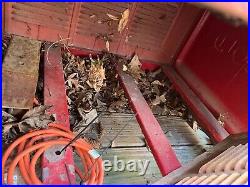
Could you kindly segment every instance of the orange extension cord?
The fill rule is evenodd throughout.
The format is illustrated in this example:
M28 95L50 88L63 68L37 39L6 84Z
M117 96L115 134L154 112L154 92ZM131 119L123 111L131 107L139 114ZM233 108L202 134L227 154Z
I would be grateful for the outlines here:
M37 176L35 170L35 166L38 159L49 147L56 145L65 145L69 143L75 136L72 132L63 127L59 124L53 124L50 124L48 129L42 130L32 131L19 138L14 142L8 148L5 152L2 159L2 183L4 183L4 173L6 166L6 162L12 152L17 148L17 154L11 162L8 167L7 178L7 184L13 184L13 178L15 169L18 165L22 176L26 184L43 184L41 180ZM83 139L77 139L72 145L81 159L82 163L84 167L84 171L90 171L84 175L80 169L75 166L75 171L84 182L85 180L85 184L103 184L104 172L101 158L93 159L88 152L94 148ZM50 138L57 138L43 142L39 142L35 144L38 140L44 140L44 138ZM34 156L30 159L31 158L30 153L35 152Z

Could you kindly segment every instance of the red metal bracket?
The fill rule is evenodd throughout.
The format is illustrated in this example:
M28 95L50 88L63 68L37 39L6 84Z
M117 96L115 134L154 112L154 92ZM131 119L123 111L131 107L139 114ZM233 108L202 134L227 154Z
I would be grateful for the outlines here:
M218 142L219 142L226 138L229 134L219 123L216 119L212 114L202 102L188 86L184 81L177 73L174 68L168 65L163 67L164 72L173 83L175 87L189 106L192 111L196 114L197 119L200 123L204 129L212 139L213 141Z
M154 157L163 176L164 176L173 171L181 166L181 165L176 156L170 144L162 130L158 122L154 116L146 101L143 96L136 84L133 78L129 75L123 72L119 66L118 68L118 74L125 91L130 99L130 103L136 115L137 121L138 121L143 133L150 148Z
M68 128L70 128L69 119L66 96L64 81L64 76L62 67L61 52L61 47L51 47L48 52L48 56L46 56L47 52L45 53L44 60L44 105L52 105L51 109L48 112L55 115L56 121ZM62 146L54 146L44 153L42 161L43 180L44 184L75 184L75 173L73 157L71 147L67 148L65 152L57 156L55 152L58 150L61 150ZM46 47L46 52L48 49L48 44Z

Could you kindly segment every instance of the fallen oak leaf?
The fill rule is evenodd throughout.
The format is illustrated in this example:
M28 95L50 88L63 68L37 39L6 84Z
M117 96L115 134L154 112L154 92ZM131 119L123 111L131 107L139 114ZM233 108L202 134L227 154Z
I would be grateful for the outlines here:
M40 105L42 106L38 106L31 109L25 113L21 120L25 120L24 119L36 116L43 114L44 114L44 112L48 109L52 107L52 105L48 106L49 105Z
M128 65L129 71L136 80L138 80L141 76L142 71L141 68L141 63L139 59L138 55L135 54L132 59L130 63Z
M3 110L2 111L2 123L8 123L13 122L17 120L14 116L8 113Z
M103 66L103 64L98 62L99 63L91 63L91 67L89 73L89 80L86 81L87 84L96 91L99 92L101 88L103 85L103 84L105 77L105 70Z
M125 28L128 22L129 14L129 9L126 9L122 14L122 16L120 20L119 21L118 28L118 32L121 33Z
M138 55L135 54L132 59L130 63L129 64L130 68L132 69L136 69L136 70L140 69L141 65L141 63L139 59Z

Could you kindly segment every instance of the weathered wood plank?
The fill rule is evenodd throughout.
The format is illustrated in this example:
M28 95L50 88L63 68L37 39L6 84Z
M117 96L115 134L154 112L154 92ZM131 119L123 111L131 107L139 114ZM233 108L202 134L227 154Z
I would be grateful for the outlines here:
M35 94L38 77L38 73L40 58L40 52L41 42L18 36L14 36L10 44L2 65L3 67L2 74L3 72L3 84L2 88L3 92L2 101L2 106L9 108L28 109L33 106L33 101Z
M114 164L114 156L117 156L117 159L125 161L125 163L131 160L136 160L134 161L142 160L145 164L145 160L149 160L149 165L146 171L145 175L141 176L139 174L140 171L135 172L123 171L114 171L114 167L110 172L105 172L104 183L107 184L142 184L153 183L158 180L162 177L158 167L151 152L145 147L140 147L136 148L112 148L107 150L102 156L103 160L110 160ZM210 145L204 145L202 148L199 144L194 146L174 146L173 148L178 158L182 164L188 163L196 157L204 152L204 149L210 148ZM76 165L80 166L80 160L78 157L74 157Z
M112 147L123 147L146 146L145 142L144 137L138 124L132 114L120 114L114 113L114 114L102 116L100 120L102 123L104 130L104 135L101 141L103 146L107 146L120 129L128 122L128 126L122 132L114 142L113 141ZM183 145L205 145L211 143L206 135L199 131L195 132L183 119L175 117L159 116L157 119L170 142L172 146Z
M231 135L221 142L219 143L209 150L198 156L191 161L169 174L158 181L154 184L173 184L191 174L197 174L201 166L208 162L227 149L232 146L235 146L240 144L244 144L248 142L248 134L234 134L236 135Z

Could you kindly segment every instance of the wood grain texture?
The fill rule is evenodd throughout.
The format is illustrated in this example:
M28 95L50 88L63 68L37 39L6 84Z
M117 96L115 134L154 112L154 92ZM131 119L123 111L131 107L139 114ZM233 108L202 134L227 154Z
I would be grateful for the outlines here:
M113 138L122 127L128 122L128 125L122 132L114 142L113 141L112 147L129 147L142 146L146 146L145 140L138 123L135 119L132 114L127 114L115 113L111 115L104 115L100 120L104 129L104 135L102 138L102 144L104 147L110 144L110 143ZM206 145L211 143L206 135L200 131L194 131L182 118L163 116L158 116L157 119L161 126L163 131L166 135L170 142L172 146L176 146L181 145L181 146L196 145Z
M128 123L128 125L117 138L113 143L111 148L108 149L102 156L102 160L108 160L114 163L114 156L117 156L118 159L126 162L130 160L136 160L134 161L143 160L141 161L149 160L149 165L144 176L139 175L139 171L135 172L123 171L120 172L113 169L109 172L105 172L104 184L151 184L159 180L162 176L152 154L146 145L143 134L140 129L139 125L135 119L133 114L128 114L114 113L110 115L103 115L100 120L104 129L104 134L101 140L102 146L105 147L109 145L110 141L124 125ZM196 132L181 118L164 116L158 116L157 119L170 142L181 164L186 164L193 160L193 159L207 150L211 149L212 146L207 136L200 131ZM80 168L80 162L79 158L75 156L75 163ZM77 183L81 182L78 178ZM103 150L99 150L100 154Z
M245 144L248 140L248 135L246 134L234 134L236 135L231 135L221 142L206 152L198 156L193 160L187 164L184 165L180 168L179 168L168 175L162 178L154 184L174 184L185 177L194 174L198 173L199 168L206 163L214 158L225 150L232 146L235 146L241 144Z
M23 109L30 109L33 105L33 101L35 94L37 83L38 77L38 73L40 58L40 52L41 42L18 36L13 36L13 37L8 48L2 65L3 69L2 73L3 73L2 89L3 93L2 102L2 107L10 108Z

